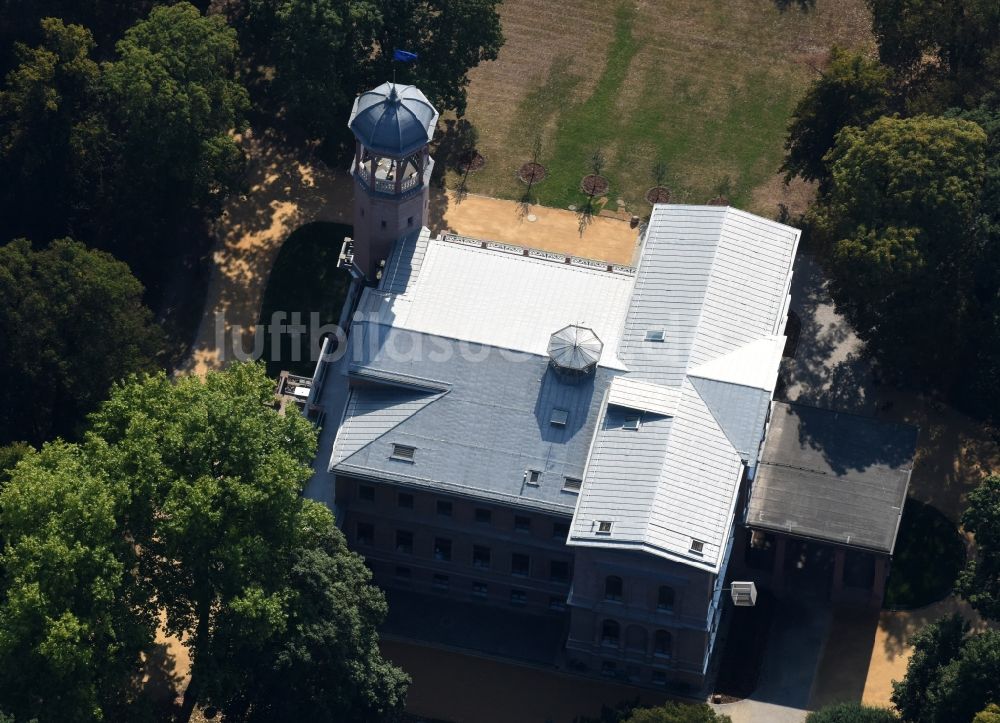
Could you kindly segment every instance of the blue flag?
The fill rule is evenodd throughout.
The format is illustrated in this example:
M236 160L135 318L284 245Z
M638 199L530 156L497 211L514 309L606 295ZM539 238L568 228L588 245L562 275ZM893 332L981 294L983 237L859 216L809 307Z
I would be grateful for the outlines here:
M399 49L394 49L393 60L406 63L416 61L419 54Z

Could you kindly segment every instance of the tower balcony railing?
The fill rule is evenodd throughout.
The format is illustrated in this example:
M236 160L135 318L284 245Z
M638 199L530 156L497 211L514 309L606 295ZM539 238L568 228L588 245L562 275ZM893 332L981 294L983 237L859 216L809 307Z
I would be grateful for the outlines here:
M421 174L416 172L401 180L399 194L405 194L421 187ZM395 180L383 179L376 176L374 186L375 192L388 195L397 195ZM369 169L365 164L357 164L355 168L355 174L362 182L371 187L371 177Z

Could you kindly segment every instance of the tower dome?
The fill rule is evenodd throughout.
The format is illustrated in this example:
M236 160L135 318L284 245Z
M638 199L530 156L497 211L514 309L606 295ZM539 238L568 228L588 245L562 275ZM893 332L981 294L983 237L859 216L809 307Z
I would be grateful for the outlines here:
M553 333L548 344L548 352L553 368L564 377L571 379L586 376L595 368L601 356L603 344L591 328L571 324Z
M414 86L402 85L387 82L358 96L354 103L348 125L363 146L376 154L399 157L413 153L431 141L439 114L420 90Z

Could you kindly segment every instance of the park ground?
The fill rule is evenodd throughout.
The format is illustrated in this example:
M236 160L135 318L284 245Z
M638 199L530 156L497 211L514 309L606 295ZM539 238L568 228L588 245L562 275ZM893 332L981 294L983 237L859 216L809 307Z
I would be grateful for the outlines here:
M435 231L446 230L618 261L634 254L634 232L622 221L598 216L588 225L566 207L583 199L577 188L594 147L601 146L608 160L603 173L611 180L610 209L621 197L628 213L647 214L642 196L651 183L649 170L653 157L665 159L673 201L701 203L721 193L734 204L770 217L803 211L812 190L800 183L785 188L777 174L789 112L811 78L823 67L829 46L867 47L871 44L863 1L715 0L638 1L627 6L596 0L562 3L539 0L506 0L501 9L507 41L498 60L473 70L467 117L478 131L477 147L487 164L463 181L454 169L446 170L446 191L434 192L429 226ZM273 130L255 129L242 139L250 157L247 193L228 199L217 222L207 305L186 369L201 374L234 358L218 341L237 338L248 348L272 265L290 232L314 220L349 223L351 183L346 171L327 167L307 150L290 149ZM958 521L965 495L987 470L1000 469L998 445L980 426L936 400L877 387L867 372L856 341L824 297L822 274L805 258L796 275L798 303L810 306L812 322L802 332L815 345L792 372L789 396L917 424L921 429L920 452L910 492ZM845 698L887 704L892 680L903 676L913 634L944 610L960 606L950 598L923 610L856 615L832 610L825 642L819 651L808 698L811 706ZM549 172L526 208L515 170L530 157L532 136L542 136L541 160ZM418 676L411 696L422 706L434 696ZM175 684L182 687L186 662L179 651L174 662ZM400 660L414 664L416 652L396 647ZM164 656L175 658L176 641L165 641Z

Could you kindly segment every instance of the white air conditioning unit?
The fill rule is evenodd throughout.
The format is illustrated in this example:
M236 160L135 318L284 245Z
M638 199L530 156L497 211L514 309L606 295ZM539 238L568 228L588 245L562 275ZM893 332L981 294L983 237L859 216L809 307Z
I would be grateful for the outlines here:
M733 582L730 589L732 601L735 606L749 607L755 605L757 597L757 590L754 582Z

